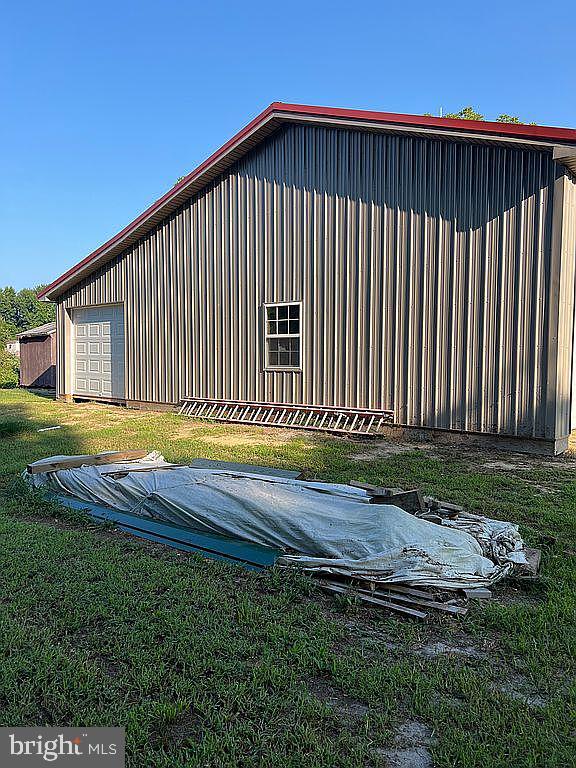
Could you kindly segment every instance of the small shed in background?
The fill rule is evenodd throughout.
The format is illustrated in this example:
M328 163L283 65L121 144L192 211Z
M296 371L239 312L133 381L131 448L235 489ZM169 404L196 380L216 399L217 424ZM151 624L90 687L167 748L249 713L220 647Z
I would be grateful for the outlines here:
M18 334L20 353L20 387L56 388L56 322L51 322Z

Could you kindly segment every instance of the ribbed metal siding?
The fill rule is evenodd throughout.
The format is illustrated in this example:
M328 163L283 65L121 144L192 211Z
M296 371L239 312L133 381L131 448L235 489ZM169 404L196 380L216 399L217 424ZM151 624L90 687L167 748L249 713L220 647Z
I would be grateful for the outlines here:
M564 182L563 218L562 225L563 269L560 284L559 341L559 372L558 397L559 405L556 428L558 433L563 434L576 429L576 337L575 311L576 269L576 175L566 172Z
M62 298L66 307L125 301L128 399L176 403L181 395L393 408L400 424L535 436L544 436L548 294L554 164L549 154L537 151L305 126L290 126L281 130L122 256L76 286ZM262 371L261 306L264 301L303 301L304 352L303 373L266 373Z

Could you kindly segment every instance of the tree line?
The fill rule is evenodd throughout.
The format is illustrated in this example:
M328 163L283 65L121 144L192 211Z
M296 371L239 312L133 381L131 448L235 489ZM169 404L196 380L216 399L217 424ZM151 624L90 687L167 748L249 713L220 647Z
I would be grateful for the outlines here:
M40 285L30 289L26 288L17 292L12 286L0 288L0 334L5 341L15 337L18 333L55 320L55 308L53 304L37 300L37 294L44 286Z

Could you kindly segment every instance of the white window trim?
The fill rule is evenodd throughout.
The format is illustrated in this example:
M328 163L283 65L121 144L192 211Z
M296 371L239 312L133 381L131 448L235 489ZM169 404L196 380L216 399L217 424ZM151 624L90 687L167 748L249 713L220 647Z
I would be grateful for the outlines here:
M263 352L264 360L264 372L302 372L302 365L304 348L303 341L303 305L302 301L280 301L276 302L263 302L263 334L264 348ZM275 338L298 338L300 342L300 366L270 366L268 362L268 340ZM299 305L299 334L269 334L267 322L267 308L271 307L293 306Z

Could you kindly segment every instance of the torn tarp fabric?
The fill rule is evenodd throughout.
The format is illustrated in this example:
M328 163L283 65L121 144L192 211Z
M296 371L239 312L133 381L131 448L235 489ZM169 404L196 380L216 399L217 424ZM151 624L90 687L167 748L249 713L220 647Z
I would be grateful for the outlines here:
M486 541L486 526L480 526L484 547L476 536L478 524L466 530L436 524L414 516L396 506L370 503L366 490L352 486L253 474L225 469L202 469L167 464L159 453L152 453L143 459L99 466L86 466L24 476L32 484L58 494L64 493L86 502L108 506L120 511L179 525L195 530L258 543L282 551L279 564L314 571L344 574L382 581L455 588L482 587L499 580L510 571L514 559L505 557L505 535L499 539L499 557L495 560ZM509 552L514 554L518 542L514 541Z

